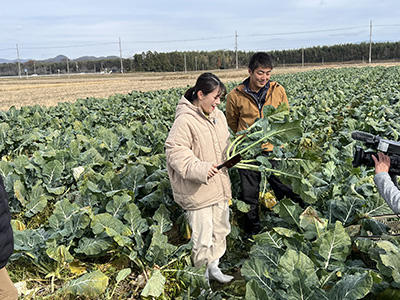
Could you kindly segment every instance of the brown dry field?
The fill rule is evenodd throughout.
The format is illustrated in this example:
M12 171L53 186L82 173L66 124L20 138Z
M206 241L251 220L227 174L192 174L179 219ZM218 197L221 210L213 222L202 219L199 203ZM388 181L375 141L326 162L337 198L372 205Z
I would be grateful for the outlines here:
M85 99L90 97L105 98L117 94L127 94L133 90L142 91L148 91L190 86L194 85L196 79L203 71L185 73L181 72L169 73L138 73L116 74L96 74L76 75L48 76L4 78L0 78L0 110L4 111L13 106L20 108L24 106L40 105L48 107L57 105L60 102L73 102L79 99ZM309 71L309 70L325 68L357 67L370 66L370 64L345 64L340 65L329 65L289 67L275 68L272 74L282 74ZM247 69L239 69L237 70L216 70L212 71L224 82L240 82L248 76ZM378 65L400 65L400 63L387 63L375 64L374 62L373 66Z

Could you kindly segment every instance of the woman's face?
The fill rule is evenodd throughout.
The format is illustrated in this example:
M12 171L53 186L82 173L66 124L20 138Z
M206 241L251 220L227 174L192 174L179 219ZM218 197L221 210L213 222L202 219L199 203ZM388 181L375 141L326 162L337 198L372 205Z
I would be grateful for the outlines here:
M198 91L198 106L202 108L203 111L208 114L211 114L220 103L221 103L220 98L221 97L219 88L216 88L216 89L206 95L204 95L202 91Z

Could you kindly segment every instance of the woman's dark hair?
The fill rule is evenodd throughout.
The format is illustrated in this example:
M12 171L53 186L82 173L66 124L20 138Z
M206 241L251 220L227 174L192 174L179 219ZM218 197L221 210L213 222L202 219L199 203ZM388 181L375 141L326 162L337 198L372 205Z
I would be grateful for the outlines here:
M202 91L204 95L206 95L218 88L218 96L225 94L226 90L225 86L216 75L206 72L208 73L204 73L199 76L194 87L190 88L185 92L184 97L191 102L192 102L198 98L197 93L199 92L197 91Z
M250 59L250 61L248 67L253 73L257 67L270 68L272 71L273 67L273 60L271 56L268 53L264 52L257 52L253 54L253 55Z

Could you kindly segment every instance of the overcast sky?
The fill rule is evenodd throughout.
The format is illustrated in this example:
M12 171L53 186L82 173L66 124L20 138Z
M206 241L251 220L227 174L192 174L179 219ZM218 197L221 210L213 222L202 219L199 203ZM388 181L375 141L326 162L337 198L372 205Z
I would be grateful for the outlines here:
M262 50L266 51L339 44L369 42L370 36L370 23L372 19L372 42L400 42L400 0L284 0L276 1L232 0L228 1L216 0L188 1L180 0L79 0L13 0L0 3L0 58L13 60L17 58L16 44L18 44L20 58L37 60L49 58L62 54L72 59L84 56L99 56L120 55L119 39L121 39L122 56L127 58L137 53L152 51L160 52L235 49L235 32L237 31L237 50L250 51Z

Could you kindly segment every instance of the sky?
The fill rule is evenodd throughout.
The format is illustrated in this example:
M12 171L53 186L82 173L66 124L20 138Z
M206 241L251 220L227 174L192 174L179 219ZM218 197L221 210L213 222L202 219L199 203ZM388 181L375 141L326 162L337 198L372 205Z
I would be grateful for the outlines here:
M303 47L369 42L372 22L372 42L400 42L400 0L282 0L278 1L248 0L203 0L199 1L169 0L79 0L13 0L0 3L0 58L13 60L18 58L17 48L21 59L29 59L40 60L54 57L61 54L73 59L83 56L121 56L127 59L135 54L149 51L156 52L234 50L249 51L265 51L299 49Z

